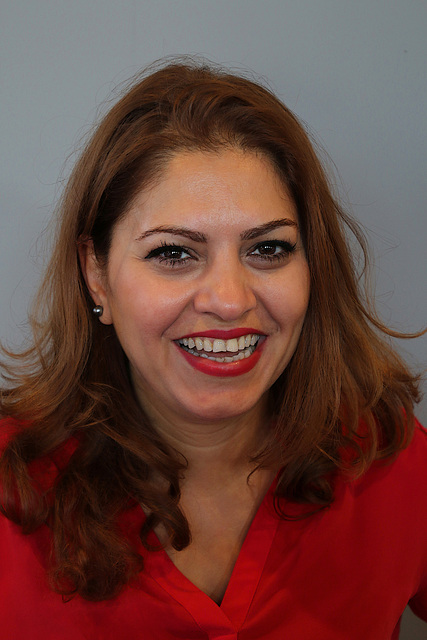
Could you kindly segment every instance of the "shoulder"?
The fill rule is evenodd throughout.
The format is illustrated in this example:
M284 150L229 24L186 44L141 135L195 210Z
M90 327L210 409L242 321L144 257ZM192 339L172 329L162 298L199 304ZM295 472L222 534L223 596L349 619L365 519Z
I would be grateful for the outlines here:
M355 480L340 482L338 488L338 494L342 498L337 502L351 507L351 511L359 525L378 532L382 535L387 531L389 545L396 541L396 552L404 546L411 547L427 576L427 431L417 422L412 439L407 447L391 458L375 462L363 476Z
M416 420L413 435L407 447L388 459L376 461L362 477L352 483L357 491L384 491L394 496L394 499L407 494L410 489L412 496L417 496L425 501L427 506L427 430Z
M427 430L420 424L418 420L415 420L415 429L411 440L407 447L400 452L390 463L391 473L398 475L403 479L406 478L412 482L417 480L423 483L427 483ZM387 460L385 466L387 469ZM381 467L380 463L378 466Z
M415 417L415 426L413 435L407 447L400 452L396 459L397 463L403 465L407 464L410 461L418 460L421 462L426 461L427 451L427 431Z
M415 417L415 425L414 434L412 439L408 447L403 451L409 451L411 456L416 452L420 455L425 456L427 452L427 431Z

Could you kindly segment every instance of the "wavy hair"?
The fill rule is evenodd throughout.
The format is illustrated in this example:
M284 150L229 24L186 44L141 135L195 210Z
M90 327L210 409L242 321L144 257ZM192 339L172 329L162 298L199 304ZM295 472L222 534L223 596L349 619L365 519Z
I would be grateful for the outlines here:
M37 297L32 318L33 343L25 352L8 354L3 369L7 383L0 396L0 413L15 421L16 431L6 446L0 462L2 512L29 533L45 523L51 528L53 541L52 584L60 593L98 600L114 596L142 567L142 558L118 528L120 513L140 502L149 514L139 535L148 549L147 534L162 522L175 549L184 549L192 539L188 523L180 508L180 478L186 462L162 440L138 404L130 382L127 362L112 326L103 325L91 314L92 303L78 261L78 243L91 238L100 264L107 263L112 231L138 192L161 178L166 162L181 150L217 151L229 146L266 155L296 202L311 279L311 297L300 339L292 361L271 389L272 430L262 450L254 456L254 465L267 467L280 462L282 469L276 492L276 509L286 518L282 498L308 505L307 512L332 503L334 474L341 470L360 476L376 458L389 458L409 443L413 429L413 402L418 400L417 380L389 345L388 337L396 335L381 323L359 291L359 281L345 234L349 227L367 256L363 235L334 199L324 172L306 132L292 113L267 89L253 81L207 65L186 60L168 63L137 78L97 127L77 163L60 201L58 231L51 261ZM65 446L68 452L54 482L45 487L35 471L39 460L57 458Z

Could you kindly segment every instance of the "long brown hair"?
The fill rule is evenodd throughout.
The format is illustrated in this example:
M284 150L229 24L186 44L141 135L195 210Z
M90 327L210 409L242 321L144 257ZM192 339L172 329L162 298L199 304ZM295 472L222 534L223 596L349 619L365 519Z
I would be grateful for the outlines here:
M77 246L83 240L92 239L98 260L106 263L113 229L139 191L160 177L167 160L181 150L215 150L230 146L266 154L291 193L297 206L311 278L311 299L300 339L293 359L271 390L272 425L270 439L254 458L254 465L278 464L278 453L283 470L277 488L277 509L284 515L281 497L320 508L333 500L333 476L339 469L361 475L375 459L389 457L409 443L413 428L413 402L418 399L417 381L386 341L393 333L380 323L363 299L344 231L349 228L366 252L362 234L333 198L322 168L305 131L292 113L267 89L254 82L218 69L186 61L167 64L138 79L99 124L75 167L60 204L58 233L52 258L38 296L32 321L33 347L20 354L8 353L9 362L3 366L8 385L0 394L0 413L16 421L16 432L3 453L0 465L3 513L30 533L45 522L52 528L53 551L52 580L57 591L96 600L114 596L142 566L140 557L127 539L118 533L117 520L122 511L140 502L149 513L140 535L147 546L147 533L160 521L169 533L171 544L180 550L190 543L189 526L179 506L180 476L186 462L159 437L136 400L129 379L127 362L112 326L104 326L91 314L92 303L79 265ZM74 444L52 487L41 487L33 474L34 461L58 454L70 438Z

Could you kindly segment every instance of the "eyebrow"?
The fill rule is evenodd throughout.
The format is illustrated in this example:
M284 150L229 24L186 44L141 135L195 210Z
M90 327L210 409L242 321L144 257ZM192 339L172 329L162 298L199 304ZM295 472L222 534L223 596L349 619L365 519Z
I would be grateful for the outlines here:
M240 236L242 240L249 240L253 239L282 227L295 227L298 231L298 226L297 222L291 219L287 218L281 218L283 219L278 219L253 228L248 230L244 232Z
M193 231L185 227L169 226L159 226L148 230L142 233L135 241L140 241L152 235L164 233L186 237L195 242L202 243L206 243L207 239L205 235L199 232Z
M142 233L135 241L140 241L152 235L163 233L185 237L197 243L207 243L207 237L202 233L184 227L172 226L158 226ZM295 227L298 231L298 224L294 220L287 218L283 218L281 219L277 219L247 230L241 233L240 236L241 240L251 240L281 227Z

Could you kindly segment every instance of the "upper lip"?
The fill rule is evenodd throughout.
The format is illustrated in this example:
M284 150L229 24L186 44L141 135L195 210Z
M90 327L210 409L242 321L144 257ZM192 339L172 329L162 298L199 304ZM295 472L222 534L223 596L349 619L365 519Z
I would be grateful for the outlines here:
M181 338L189 338L202 337L227 340L251 334L261 335L265 335L265 333L257 329L246 327L244 328L239 328L224 330L216 329L218 330L204 330L189 334L181 336Z

